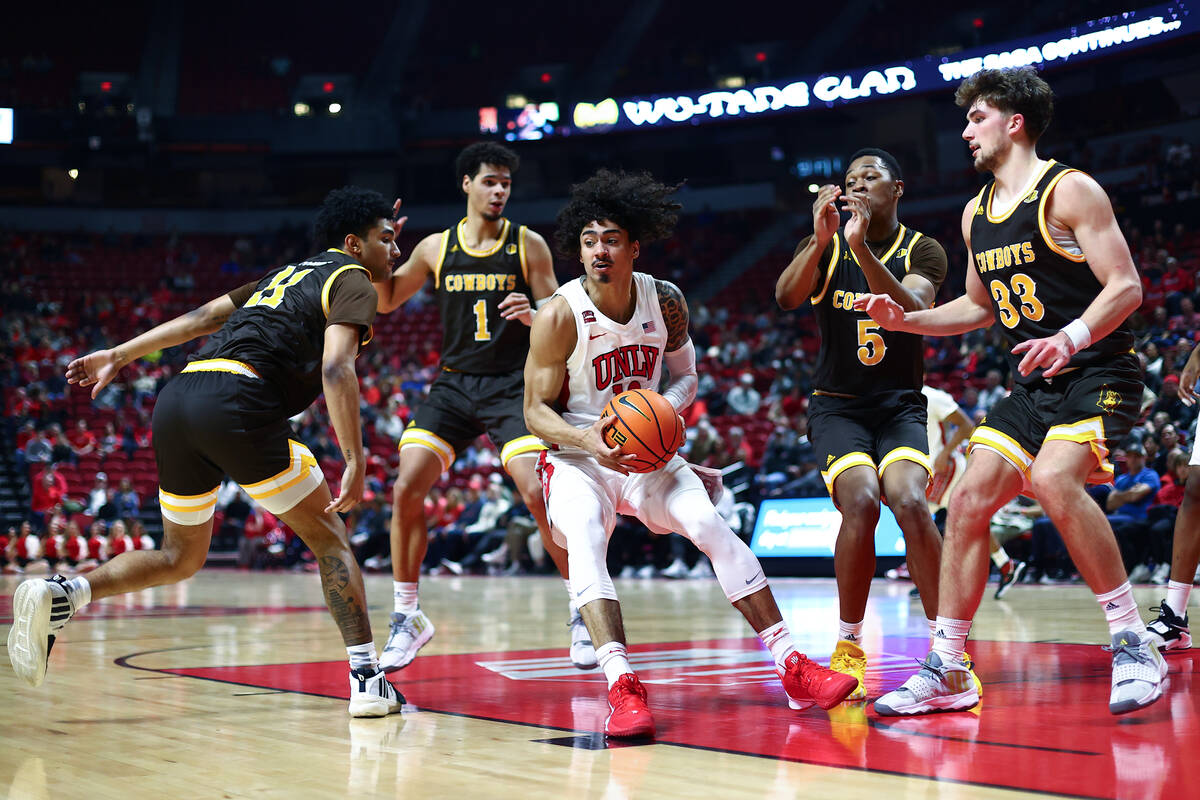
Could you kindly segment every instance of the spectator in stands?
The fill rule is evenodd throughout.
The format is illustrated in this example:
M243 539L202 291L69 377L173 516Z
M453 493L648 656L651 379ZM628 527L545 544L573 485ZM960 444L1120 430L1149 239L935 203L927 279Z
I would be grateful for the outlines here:
M1151 409L1151 414L1155 415L1161 412L1165 412L1168 418L1175 423L1186 423L1190 418L1190 411L1178 394L1179 380L1178 375L1172 373L1163 378L1162 388L1158 400Z
M1171 317L1168 323L1171 331L1191 337L1195 332L1200 331L1200 316L1195 309L1195 302L1191 296L1185 295L1180 298L1180 310L1178 315Z
M89 490L85 512L90 516L96 517L111 500L111 491L108 484L106 472L98 472L95 477L94 486Z
M1169 315L1179 315L1182 310L1181 301L1196 290L1193 275L1185 271L1176 257L1167 257L1165 269L1160 282L1165 295L1166 307Z
M1157 437L1149 437L1143 443L1144 447L1154 441L1155 453L1151 453L1149 447L1145 447L1147 463L1154 472L1160 476L1168 474L1169 470L1168 460L1172 452L1176 451L1180 442L1178 432L1174 424L1167 424L1160 429Z
M1002 373L995 368L987 372L985 378L985 386L978 394L977 407L982 409L986 412L991 410L992 406L1000 399L1009 393L1002 383Z
M74 459L74 463L78 463L78 459L82 456L89 455L97 451L98 443L96 437L89 429L86 419L81 418L76 421L75 427L69 439Z
M51 462L53 451L53 446L42 431L36 431L26 445L24 452L24 461L28 464L45 464Z
M88 559L96 565L107 561L109 555L108 551L107 524L102 520L96 519L90 527L87 541L88 553Z
M721 445L720 435L706 416L700 418L695 425L687 429L685 443L681 449L683 457L691 463L700 465L705 463L708 459Z
M34 521L37 525L41 526L47 518L48 513L61 504L67 499L67 482L64 476L56 470L55 465L49 464L36 478L32 492L31 507L34 517Z
M740 463L754 466L754 456L752 448L745 438L744 430L739 426L733 426L728 429L724 438L704 465L720 469Z
M88 554L87 539L82 535L79 524L75 520L71 520L67 524L64 534L64 540L59 553L60 560L70 570L76 570L87 566Z
M253 504L250 512L245 521L243 536L239 544L238 566L244 568L262 569L265 565L265 556L269 543L269 534L280 526L275 516L257 504Z
M121 440L116 431L115 423L111 421L105 422L105 431L99 442L99 452L106 457L115 452L120 446Z
M743 372L739 378L738 384L731 389L726 396L726 403L731 413L743 415L751 415L757 412L761 404L761 396L754 387L754 376L748 372Z
M1149 557L1149 524L1147 510L1161 487L1159 475L1146 466L1144 449L1140 442L1132 439L1125 444L1125 470L1114 480L1112 491L1108 494L1104 505L1122 554L1131 583L1144 582L1151 576L1151 569L1146 563Z
M125 520L119 519L112 523L108 538L109 553L110 557L114 557L119 554L137 549L134 539L129 535L127 526Z
M128 476L120 479L120 485L112 500L118 517L126 518L131 517L136 517L140 509L140 498Z

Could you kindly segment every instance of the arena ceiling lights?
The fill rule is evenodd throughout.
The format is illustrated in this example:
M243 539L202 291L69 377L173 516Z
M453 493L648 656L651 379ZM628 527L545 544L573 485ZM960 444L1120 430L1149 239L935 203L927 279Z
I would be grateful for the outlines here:
M507 140L539 139L547 136L694 125L729 119L741 119L945 89L980 69L1031 65L1046 68L1098 56L1127 51L1200 30L1200 22L1182 2L1129 12L1078 24L1060 31L940 57L931 56L837 74L805 78L782 85L755 85L733 90L716 90L697 93L601 100L574 104L569 118L556 125L542 113L529 113L529 109L481 109L481 133L503 133Z

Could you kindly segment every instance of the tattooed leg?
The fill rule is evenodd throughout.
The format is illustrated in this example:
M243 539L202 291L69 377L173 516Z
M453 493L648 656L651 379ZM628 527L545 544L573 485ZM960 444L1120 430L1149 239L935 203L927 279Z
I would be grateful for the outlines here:
M323 484L280 518L297 533L317 558L326 602L347 646L367 643L373 640L368 615L362 576L349 545L345 525L336 514L324 512L331 499L327 484Z

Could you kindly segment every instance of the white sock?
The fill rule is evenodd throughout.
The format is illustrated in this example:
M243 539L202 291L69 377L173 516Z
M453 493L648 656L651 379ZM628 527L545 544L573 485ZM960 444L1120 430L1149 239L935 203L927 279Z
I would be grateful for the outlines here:
M373 672L377 672L379 665L374 640L366 643L346 647L351 669L369 669Z
M1187 607L1192 586L1192 584L1170 580L1167 585L1167 590L1166 603L1175 614L1182 618L1186 616L1187 612Z
M627 648L625 644L615 641L611 641L596 649L596 656L599 664L604 671L609 689L613 686L619 677L633 672L627 656Z
M781 667L790 653L796 649L794 643L793 638L785 622L781 621L759 632L759 637L770 651L776 664Z
M845 640L856 644L861 642L864 621L861 620L855 623L850 623L839 619L839 640Z
M1126 630L1136 632L1142 639L1146 634L1146 629L1133 596L1130 584L1126 581L1111 592L1096 596L1105 614L1110 634L1115 634Z
M578 612L578 608L576 604L576 599L571 587L570 579L563 579L563 583L566 589L569 599L569 608L570 616L573 617Z
M1009 563L1010 559L1005 550L1001 547L990 555L991 559L997 568L1003 570L1004 566Z
M935 630L932 636L932 651L939 655L943 664L954 663L960 661L965 648L965 644L971 625L971 620L961 620L944 617L939 615L936 620Z
M91 602L91 589L90 584L86 578L81 575L66 582L65 587L69 597L76 613Z
M418 582L407 582L393 581L394 601L394 612L408 614L414 613L419 610L418 587Z
M937 623L936 619L931 619L927 618L926 620L930 637L931 637L931 648L932 646L932 639L937 627Z

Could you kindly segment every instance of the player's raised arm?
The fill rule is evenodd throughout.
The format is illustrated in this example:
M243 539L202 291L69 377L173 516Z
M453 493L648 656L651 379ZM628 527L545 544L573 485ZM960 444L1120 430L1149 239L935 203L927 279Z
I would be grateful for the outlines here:
M554 407L564 384L567 360L577 343L577 335L570 307L566 300L556 297L535 316L530 335L530 348L524 372L525 385L524 416L529 431L546 442L583 449L593 455L601 465L625 473L623 462L633 462L634 456L621 456L619 449L610 447L603 440L603 431L615 422L615 417L603 417L588 428L577 428L565 421Z
M113 348L96 351L71 361L68 365L66 375L68 383L93 387L91 394L93 398L112 381L123 367L150 353L178 345L217 331L237 308L247 299L255 284L251 283L215 298L202 306L161 324Z
M814 235L797 248L791 261L777 280L776 301L783 310L793 310L811 296L815 290L820 276L822 256L835 235L840 223L836 202L841 195L841 187L834 185L825 185L820 188L813 206Z
M439 232L423 238L414 249L407 260L394 270L390 278L374 284L378 295L378 313L387 313L402 305L416 293L436 268L440 256L444 232Z
M509 294L498 305L502 317L507 320L518 319L526 325L531 325L536 306L544 303L558 290L558 283L554 273L553 260L549 247L543 237L530 229L523 229L525 261L525 277L532 293L532 299L523 293L515 292Z

